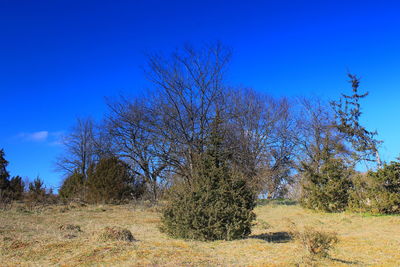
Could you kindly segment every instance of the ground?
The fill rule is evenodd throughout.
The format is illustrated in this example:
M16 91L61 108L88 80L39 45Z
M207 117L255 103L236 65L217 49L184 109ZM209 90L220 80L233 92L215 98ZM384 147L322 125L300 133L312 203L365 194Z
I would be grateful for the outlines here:
M160 215L158 208L142 205L130 205L118 206L114 205L88 206L73 205L48 207L42 210L31 211L20 207L5 211L0 211L0 266L94 266L273 266L289 266L304 265L306 252L300 244L287 235L289 228L288 220L295 222L299 227L308 226L327 231L336 231L340 240L335 249L330 252L330 257L316 262L317 266L400 266L400 216L371 216L363 214L345 213L333 214L319 213L304 209L290 202L274 202L256 207L257 221L249 238L241 240L231 241L202 242L172 239L159 231L158 227ZM136 242L106 240L99 238L106 227L120 227L130 230Z

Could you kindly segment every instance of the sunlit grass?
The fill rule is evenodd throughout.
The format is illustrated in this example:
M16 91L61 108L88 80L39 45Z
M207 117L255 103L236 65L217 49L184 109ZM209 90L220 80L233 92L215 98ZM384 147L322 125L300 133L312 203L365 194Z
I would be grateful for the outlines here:
M258 222L254 227L252 235L247 239L231 241L202 242L172 239L161 233L158 229L160 213L154 208L145 208L130 206L98 206L74 207L66 210L59 206L51 207L40 212L29 212L13 210L0 212L0 266L29 266L33 265L46 266L52 265L71 266L93 265L122 266L144 266L148 265L177 266L225 266L229 265L248 266L291 266L304 264L303 257L306 253L298 243L288 238L288 218L300 227L307 226L338 233L339 242L328 258L319 261L318 264L324 266L368 265L377 266L396 266L400 261L400 216L371 216L367 214L340 213L336 214L321 213L305 210L291 202L283 205L277 201L256 207ZM98 236L106 226L115 226L129 229L137 241L132 242L116 241L99 241ZM60 229L60 225L80 225L81 231Z

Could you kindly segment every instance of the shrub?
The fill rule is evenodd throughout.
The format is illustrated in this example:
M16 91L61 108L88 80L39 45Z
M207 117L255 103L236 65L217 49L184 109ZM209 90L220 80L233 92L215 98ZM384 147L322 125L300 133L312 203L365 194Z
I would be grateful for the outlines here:
M63 237L67 239L72 239L77 237L80 232L82 232L81 228L79 225L69 224L64 224L66 225L61 225L59 226L59 230L63 233Z
M69 176L64 180L62 185L59 191L59 194L60 198L64 200L79 199L83 200L84 198L85 184L85 179L84 175L77 172L75 172Z
M347 166L342 159L333 158L328 160L317 170L308 166L304 166L302 186L302 195L300 201L301 205L307 208L329 212L337 212L344 211L348 204L349 195L352 184L351 178L354 172L353 169Z
M5 158L5 154L3 149L0 149L0 190L2 191L6 191L9 187L9 176L10 176L7 170L8 161Z
M375 172L370 171L366 174L356 176L354 180L354 190L350 193L349 209L354 211L367 212L379 214L400 214L400 162L391 162Z
M20 200L23 198L24 188L24 182L23 182L21 177L19 176L15 176L10 180L10 184L9 182L12 198L12 199L16 200Z
M130 231L127 229L122 228L118 227L105 227L101 233L100 234L98 239L101 241L124 241L131 242L135 241L135 239Z
M46 190L43 181L39 178L41 177L37 177L33 182L29 183L27 197L28 204L32 206L45 203L46 199Z
M332 232L319 231L311 227L305 227L301 232L297 229L294 223L292 223L291 228L291 236L300 243L302 247L306 250L308 255L311 259L325 257L329 257L329 251L337 244L339 240L336 233Z
M10 175L7 169L8 162L5 158L5 152L0 148L0 205L3 209L11 204L12 200L18 200L22 198L24 190L24 185L20 176L16 176L10 179Z
M7 210L11 208L12 200L10 196L8 191L0 189L0 209L5 210Z
M97 165L91 167L88 173L88 178L87 182L88 190L88 201L96 203L103 202L105 203L118 202L132 197L135 192L135 182L134 177L130 174L128 165L124 162L114 157L101 159Z
M256 217L252 210L255 206L255 199L254 194L249 188L241 175L237 174L230 168L228 159L229 155L221 148L222 138L219 131L215 129L211 135L209 144L205 153L200 156L195 167L195 173L193 180L190 184L180 183L173 187L170 193L168 201L163 211L161 230L174 237L188 239L205 240L231 240L241 238L250 234L252 222Z
M64 231L75 231L80 232L82 231L80 226L79 225L69 224L64 224L59 226L59 230Z

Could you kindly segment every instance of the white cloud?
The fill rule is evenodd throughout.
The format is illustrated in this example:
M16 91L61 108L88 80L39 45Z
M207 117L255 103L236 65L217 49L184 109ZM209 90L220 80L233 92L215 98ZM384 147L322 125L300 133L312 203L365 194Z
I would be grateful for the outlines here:
M49 136L49 132L47 131L37 131L39 132L26 133L22 133L18 135L20 138L26 141L42 142L47 140L48 136Z

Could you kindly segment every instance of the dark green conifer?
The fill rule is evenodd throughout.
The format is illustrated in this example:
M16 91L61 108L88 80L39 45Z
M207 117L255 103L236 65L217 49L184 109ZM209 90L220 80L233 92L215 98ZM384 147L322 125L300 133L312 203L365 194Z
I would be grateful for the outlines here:
M134 177L129 172L129 166L120 159L113 157L101 159L98 164L89 167L87 184L88 188L88 200L95 203L102 202L108 203L111 202L120 201L124 199L130 198L133 191Z
M43 180L38 176L33 182L29 183L28 190L28 201L32 204L44 203L46 200L47 194L46 196L46 191Z
M23 196L24 190L24 182L22 181L22 177L18 176L16 176L12 178L9 183L10 187L10 190L12 194L12 198L15 200L21 200Z
M349 193L352 187L352 183L351 178L354 172L352 168L349 167L345 164L343 159L337 158L330 158L318 169L317 169L304 165L302 191L301 204L305 207L312 209L330 212L337 212L344 211L348 205Z
M354 189L351 193L350 198L349 208L354 211L369 212L379 214L400 214L400 162L391 162L390 164L386 164L375 172L371 171L366 174L357 176L354 182Z
M234 172L230 165L230 153L224 147L224 137L221 120L217 114L212 126L212 131L204 154L200 155L195 168L196 174L191 184L181 184L172 189L168 203L163 212L161 230L174 237L180 238L202 240L229 240L242 238L250 234L252 222L256 217L252 210L255 206L255 198L254 194L247 185L241 174Z
M8 162L5 158L5 154L3 149L0 149L0 190L4 191L9 189L9 176L10 176L7 170Z
M59 191L59 194L62 199L65 200L71 199L75 199L80 198L78 199L84 200L85 185L85 179L84 175L76 171L65 179Z

